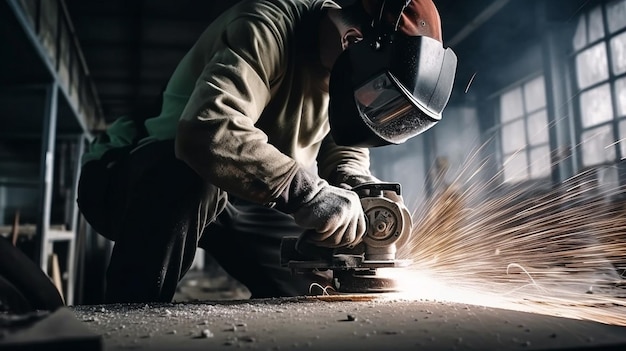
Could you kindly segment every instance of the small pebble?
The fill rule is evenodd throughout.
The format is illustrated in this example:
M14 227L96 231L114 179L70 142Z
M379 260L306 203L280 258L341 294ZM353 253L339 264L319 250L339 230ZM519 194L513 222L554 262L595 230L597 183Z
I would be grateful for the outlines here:
M214 334L208 329L203 329L201 333L201 336L204 338L210 338L214 337Z
M242 336L244 337L240 337L239 340L242 340L240 341L251 343L255 341L255 338L251 336Z

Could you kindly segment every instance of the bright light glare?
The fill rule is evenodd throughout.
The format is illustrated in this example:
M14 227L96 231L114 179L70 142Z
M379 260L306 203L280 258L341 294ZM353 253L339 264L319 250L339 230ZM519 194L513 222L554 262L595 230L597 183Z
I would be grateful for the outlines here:
M516 283L508 284L494 283L486 279L482 281L475 281L460 279L445 279L437 278L438 274L409 269L387 268L377 270L381 277L394 279L398 285L399 292L386 295L381 298L392 300L428 301L445 302L508 310L583 320L592 320L601 323L626 326L626 312L623 299L598 292L591 295L590 290L580 290L581 284L569 285L553 284L548 280L544 285L529 278L528 284L520 285ZM613 305L608 310L605 305Z
M478 289L468 288L462 284L457 284L449 283L437 278L426 272L420 272L408 269L388 268L378 269L377 275L387 278L394 279L398 285L399 292L389 295L391 298L411 300L425 300L458 303L498 308L504 308L514 310L524 310L519 306L513 304L500 294Z

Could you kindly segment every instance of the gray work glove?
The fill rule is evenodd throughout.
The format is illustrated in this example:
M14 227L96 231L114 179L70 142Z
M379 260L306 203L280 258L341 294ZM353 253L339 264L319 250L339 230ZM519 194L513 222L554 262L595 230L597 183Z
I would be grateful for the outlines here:
M355 245L361 241L366 229L365 218L359 197L355 192L330 185L324 180L303 170L298 170L287 188L277 201L276 208L287 213L291 213L297 225L309 230L305 231L306 240L318 246L327 247L341 247Z

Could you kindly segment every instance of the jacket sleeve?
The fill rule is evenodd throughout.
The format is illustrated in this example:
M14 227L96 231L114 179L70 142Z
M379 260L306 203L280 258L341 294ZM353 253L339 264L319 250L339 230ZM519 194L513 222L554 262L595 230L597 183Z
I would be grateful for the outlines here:
M323 141L317 158L318 166L318 171L321 177L327 180L330 184L335 185L347 184L351 187L367 182L378 181L370 172L370 162L369 151L367 148L355 147L347 147L337 145L329 133Z
M288 40L277 25L249 16L232 21L226 32L221 34L222 46L206 63L179 123L176 139L176 154L206 180L232 194L257 203L267 203L278 197L287 187L298 167L295 161L268 143L268 136L254 125L271 99L271 83L279 80L285 63Z

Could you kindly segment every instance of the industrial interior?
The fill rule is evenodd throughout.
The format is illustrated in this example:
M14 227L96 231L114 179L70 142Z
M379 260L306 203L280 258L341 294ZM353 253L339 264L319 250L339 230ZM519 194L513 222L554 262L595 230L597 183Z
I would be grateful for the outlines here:
M61 295L64 306L54 311L11 312L0 299L0 350L55 350L62 349L111 350L290 349L405 350L626 350L626 343L626 149L626 0L434 0L441 17L444 46L453 49L458 59L453 90L439 124L403 144L371 148L371 171L377 178L400 184L404 202L410 213L410 238L398 248L397 257L409 261L409 267L387 269L397 285L392 291L344 293L312 283L310 296L254 300L245 286L225 272L210 255L198 248L192 267L179 284L172 303L106 304L104 300L106 270L114 243L98 233L84 218L76 203L81 158L93 140L121 115L159 113L157 101L175 67L206 27L239 0L202 1L198 0L0 0L0 39L5 49L0 67L0 234L13 250L0 253L0 290L19 282L43 281Z

